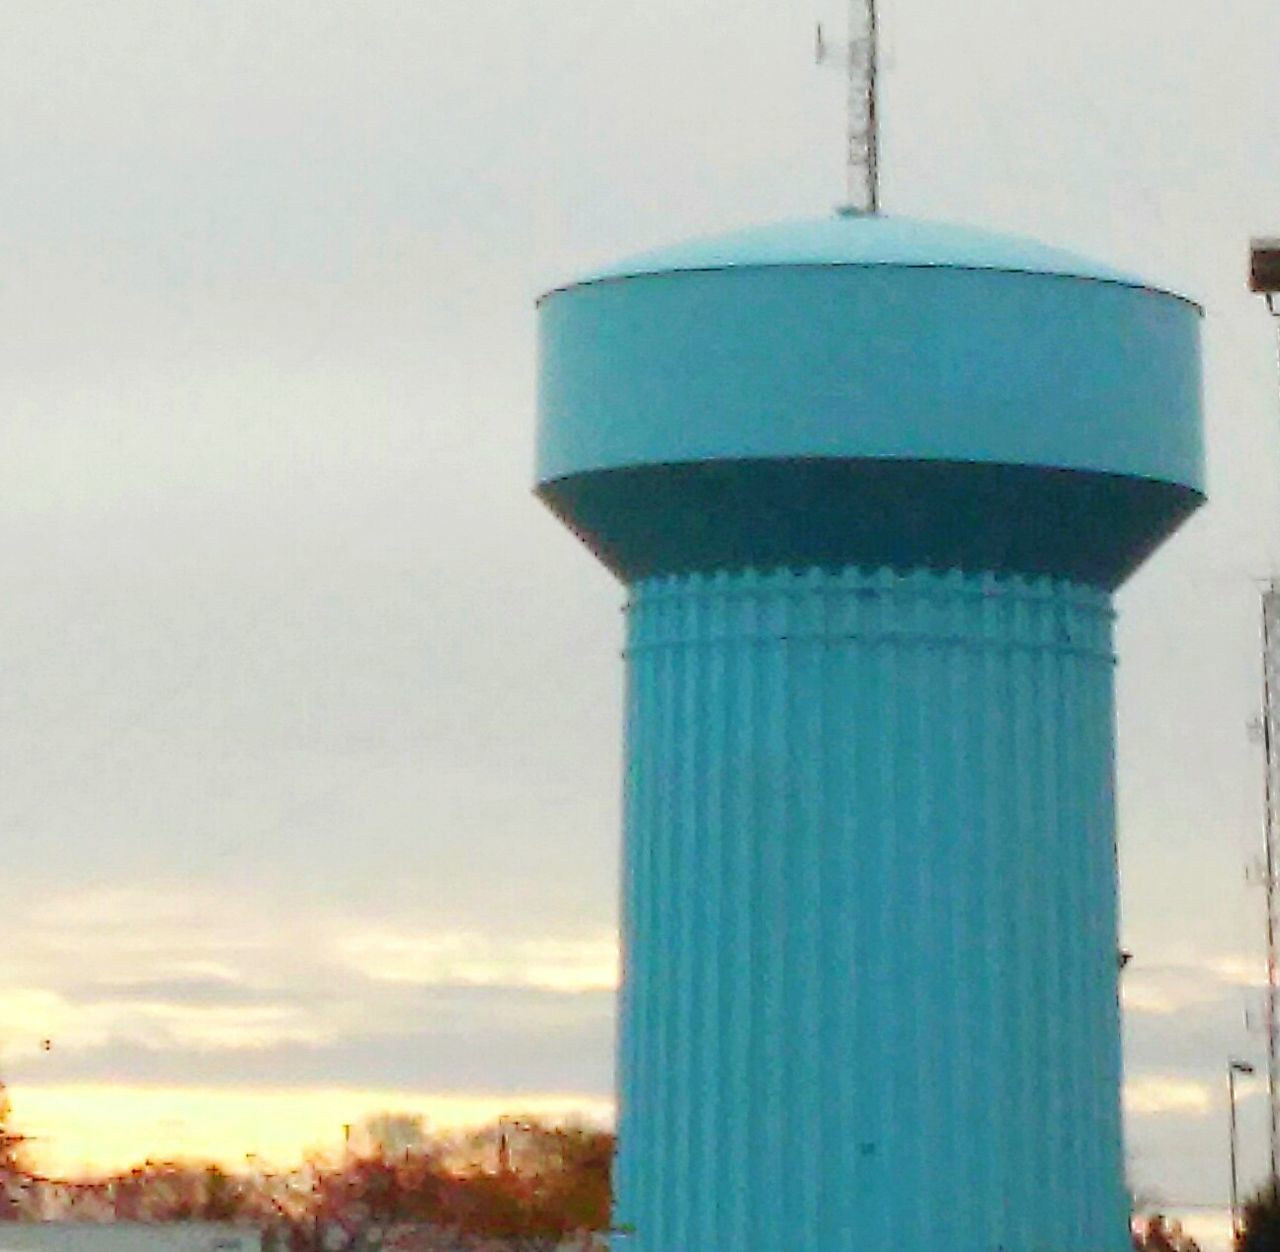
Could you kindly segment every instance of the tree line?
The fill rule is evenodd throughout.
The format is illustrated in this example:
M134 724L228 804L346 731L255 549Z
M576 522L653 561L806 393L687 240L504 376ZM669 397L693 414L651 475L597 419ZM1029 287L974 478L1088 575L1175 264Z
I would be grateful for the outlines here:
M25 1137L12 1129L8 1099L0 1083L0 1222L54 1218L90 1221L175 1222L197 1220L247 1223L263 1229L266 1252L353 1252L372 1247L445 1252L509 1249L513 1252L548 1252L577 1240L581 1248L602 1249L610 1220L613 1134L591 1126L508 1116L464 1135L429 1134L420 1118L396 1113L378 1114L351 1130L345 1150L335 1158L314 1157L287 1173L259 1168L247 1157L245 1169L232 1171L218 1164L149 1160L126 1170L89 1178L53 1179L42 1176L32 1166ZM1280 1197L1270 1185L1249 1198L1242 1210L1234 1252L1280 1252ZM1132 1239L1135 1252L1200 1252L1196 1243L1178 1224L1158 1215L1137 1222Z
M543 1252L576 1240L587 1249L608 1229L613 1135L583 1124L555 1124L535 1118L506 1118L466 1135L430 1135L419 1118L385 1113L355 1128L344 1151L334 1158L313 1157L298 1169L282 1172L257 1167L249 1157L244 1169L230 1170L218 1164L149 1160L126 1170L92 1178L58 1179L43 1177L32 1167L24 1138L8 1130L7 1103L0 1088L0 1221L45 1220L173 1222L196 1220L247 1223L263 1229L267 1252L308 1252L322 1248L346 1252L373 1246L462 1250L496 1248Z

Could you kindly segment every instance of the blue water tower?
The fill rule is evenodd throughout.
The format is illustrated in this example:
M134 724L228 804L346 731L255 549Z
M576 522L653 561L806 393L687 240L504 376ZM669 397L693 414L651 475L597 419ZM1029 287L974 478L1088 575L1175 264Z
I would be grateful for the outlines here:
M1120 1102L1111 594L1202 500L1199 309L1182 297L1072 254L1018 238L904 219L843 215L822 221L771 226L642 256L554 290L540 301L539 495L628 587L624 893L615 1246L621 1252L1083 1252L1128 1248Z

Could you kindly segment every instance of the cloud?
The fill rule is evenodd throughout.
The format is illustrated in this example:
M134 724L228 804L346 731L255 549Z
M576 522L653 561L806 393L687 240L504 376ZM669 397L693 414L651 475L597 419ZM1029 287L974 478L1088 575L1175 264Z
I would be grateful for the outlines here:
M375 980L413 983L529 987L568 992L611 990L618 982L618 950L616 937L608 935L586 940L508 939L476 932L429 935L408 935L383 932L356 934L340 940L338 947L343 961Z
M11 1060L42 1054L51 1046L61 1053L80 1053L111 1047L134 1045L152 1050L201 1048L238 1050L279 1044L313 1042L325 1036L322 1025L307 1020L304 1011L290 1004L194 1004L163 1000L155 995L114 997L77 1003L49 990L0 988L0 1014L5 1022L7 1051Z
M1124 1089L1124 1105L1128 1113L1139 1116L1150 1116L1170 1114L1203 1116L1214 1106L1211 1092L1204 1084L1176 1076L1163 1076L1151 1075L1128 1081Z
M1224 984L1232 986L1258 988L1265 987L1267 982L1265 962L1258 956L1236 955L1227 955L1208 959L1205 963L1206 967L1215 973Z
M244 985L233 974L222 977L203 976L175 977L128 978L101 981L70 992L70 999L83 999L101 1003L115 1001L137 1004L163 1005L176 1003L192 1006L242 1009L281 1004L282 1000L294 999L286 991L276 988L266 988Z
M1229 953L1217 955L1207 954L1186 959L1145 964L1137 962L1126 968L1121 985L1122 1004L1127 1013L1140 1014L1172 1015L1220 1000L1226 995L1265 985L1265 968L1258 959L1247 955Z
M240 977L241 967L250 966L263 951L280 945L271 923L262 916L253 892L232 898L209 887L174 883L161 878L124 885L79 889L63 887L37 893L33 900L14 899L9 915L13 931L22 939L0 955L0 980L31 972L65 981L69 974L112 981L190 976L231 982Z
M0 1015L6 1023L7 1076L14 1081L180 1082L193 1073L206 1082L260 1086L386 1082L492 1089L609 1088L617 953L612 935L521 936L402 928L351 910L314 909L298 926L282 932L261 892L229 897L204 889L139 884L133 887L57 893L14 907L11 921L24 940L0 957Z
M279 1088L392 1084L403 1088L467 1091L576 1090L606 1095L612 1088L613 1003L611 994L561 994L527 988L403 989L392 1009L371 1000L344 1022L315 1025L306 1019L173 1013L116 1020L116 1034L92 1033L82 1027L69 1047L56 1042L52 1052L15 1057L10 1071L16 1083L117 1082L124 1084L181 1084L197 1074L204 1084L232 1087Z

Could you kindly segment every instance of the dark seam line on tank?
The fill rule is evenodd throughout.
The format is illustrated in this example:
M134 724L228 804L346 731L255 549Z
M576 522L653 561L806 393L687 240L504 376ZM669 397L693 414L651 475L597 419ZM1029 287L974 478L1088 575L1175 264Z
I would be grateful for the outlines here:
M1134 481L1172 487L1196 496L1203 505L1208 497L1204 489L1171 479L1129 472L1025 462L901 456L890 454L867 454L849 453L828 455L765 455L703 458L686 460L641 461L587 466L535 482L532 491L536 496L577 479L613 474L622 474L653 470L678 470L694 467L724 467L796 465L878 467L882 465L920 467L996 468L1004 470L1029 471L1037 475L1074 475L1094 477L1121 483Z
M1109 286L1174 299L1194 309L1202 320L1205 315L1204 306L1188 296L1147 283L1096 275L1084 275L1022 267L938 262L860 261L781 261L713 264L600 276L567 283L550 289L534 301L538 307L554 296L573 291L643 279L668 279L685 275L741 272L852 269L929 270L1016 275L1037 278L1051 278Z

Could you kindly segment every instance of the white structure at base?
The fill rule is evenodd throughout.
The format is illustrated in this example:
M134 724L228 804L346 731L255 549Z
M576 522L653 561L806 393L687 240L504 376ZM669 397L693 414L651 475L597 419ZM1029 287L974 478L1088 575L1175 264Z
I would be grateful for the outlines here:
M33 1222L0 1224L0 1252L262 1252L261 1234L255 1229L223 1223L197 1222L163 1223L136 1223Z

